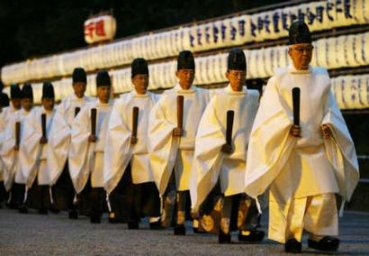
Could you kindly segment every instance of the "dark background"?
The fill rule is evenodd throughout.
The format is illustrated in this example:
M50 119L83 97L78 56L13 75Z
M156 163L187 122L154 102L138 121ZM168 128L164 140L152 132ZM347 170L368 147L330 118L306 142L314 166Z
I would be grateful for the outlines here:
M83 22L91 15L104 11L112 10L117 22L117 32L115 38L119 38L144 32L173 26L189 22L211 18L266 5L282 2L275 0L264 0L260 1L250 0L164 0L157 1L151 0L61 0L21 0L0 0L0 66L27 59L87 46L84 40L83 31Z

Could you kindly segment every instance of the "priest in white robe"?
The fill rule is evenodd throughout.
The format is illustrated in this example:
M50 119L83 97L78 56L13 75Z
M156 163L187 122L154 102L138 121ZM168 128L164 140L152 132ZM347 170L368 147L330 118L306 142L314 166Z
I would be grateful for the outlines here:
M259 93L255 90L248 90L245 85L246 73L246 60L243 50L235 48L231 50L228 57L228 68L226 74L229 84L226 88L220 91L212 98L201 119L197 133L191 183L191 195L192 207L194 212L199 212L201 206L219 181L220 185L220 191L224 199L219 226L219 243L231 243L231 209L238 209L239 198L244 192L245 167L247 163L246 157L249 137L259 103ZM239 233L239 240L245 242L260 242L264 236L264 232L257 230L259 217L254 200L248 199L250 202L250 206L246 215L245 222L240 228ZM233 203L238 205L232 208Z
M20 145L19 158L21 171L25 179L26 189L25 201L22 207L23 212L27 213L27 204L31 200L36 203L40 214L47 214L50 203L52 203L49 174L50 172L47 163L46 153L48 146L48 135L52 126L55 113L54 105L55 101L55 97L53 85L48 82L44 82L42 90L42 106L34 108L32 110L24 120L22 136L22 142Z
M6 124L6 128L3 134L2 146L0 150L0 155L4 165L4 182L6 190L11 192L10 200L12 204L22 212L22 208L20 207L23 203L25 190L25 185L26 181L21 170L19 162L19 148L22 141L22 128L24 125L24 120L29 114L33 106L33 93L31 84L24 84L22 90L22 99L21 101L22 109L14 113Z
M192 85L195 73L195 64L193 56L190 51L181 51L178 57L176 75L178 79L178 84L172 89L165 91L158 102L151 111L149 122L149 134L150 160L152 167L155 182L159 190L160 195L165 198L169 189L168 185L173 172L175 179L175 188L177 192L177 222L174 231L174 235L185 235L186 205L189 199L189 185L195 145L195 138L200 120L209 100L209 95L207 91L198 88ZM177 105L177 96L183 96L183 109ZM197 227L195 222L195 232Z
M2 108L0 115L0 140L1 138L0 149L2 147L6 130L7 125L13 117L21 108L22 91L18 85L15 84L10 86L10 106ZM3 162L3 160L0 154L0 187L1 185L0 192L2 194L4 194L4 200L6 200L8 208L16 209L17 207L16 202L14 196L12 199L12 193L4 193L9 189L9 185L4 183L13 183L9 182L13 176L6 170L6 166Z
M149 217L150 229L156 229L161 227L160 216L160 200L158 190L155 184L151 167L149 160L148 141L148 122L150 111L158 99L158 96L147 91L149 80L149 72L146 60L142 58L137 58L132 62L131 69L132 84L134 88L130 93L124 94L115 103L110 118L105 151L104 170L104 185L106 190L110 195L110 200L113 211L120 208L125 212L129 229L135 229L139 227L139 222L142 216Z
M2 122L4 121L2 118L3 108L4 108L9 106L9 99L6 94L5 94L1 92L3 87L2 83L0 81L0 144L1 146L2 136L2 131L4 130L5 124ZM2 207L3 203L5 199L5 195L6 193L3 180L3 165L0 157L0 210Z
M84 189L90 186L89 197L91 206L89 215L91 223L100 223L102 214L106 204L106 193L104 189L104 179L103 174L105 149L107 128L110 115L113 104L113 99L111 99L111 80L107 71L103 70L98 72L96 79L97 93L97 100L87 104L83 107L72 123L71 142L69 153L69 168L71 177L76 193L80 194Z
M325 69L310 66L313 48L310 33L307 25L302 22L296 22L291 25L289 32L289 55L293 63L289 67L278 69L269 81L261 101L250 138L245 185L245 192L255 198L269 189L269 238L285 244L285 252L301 253L301 238L304 230L309 233L308 246L315 249L327 251L336 251L339 247L337 210L335 194L340 194L344 200L349 200L359 180L358 162L353 142L341 113L331 92L329 75ZM298 114L298 103L293 109L292 90L295 86L299 88L301 109Z
M73 94L63 98L61 102L56 109L54 123L49 136L49 145L47 154L48 162L48 166L50 170L50 182L53 187L53 191L56 207L68 208L70 219L78 219L78 213L75 204L74 205L75 193L74 188L71 180L68 167L67 158L70 146L72 124L75 117L84 105L95 100L94 98L85 96L87 81L85 70L79 67L74 69L72 77ZM58 201L67 203L63 207L60 202Z

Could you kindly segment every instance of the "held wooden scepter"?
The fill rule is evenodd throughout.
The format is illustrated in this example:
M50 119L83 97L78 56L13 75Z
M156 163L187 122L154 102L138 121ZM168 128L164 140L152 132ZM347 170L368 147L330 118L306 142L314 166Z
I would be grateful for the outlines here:
M91 135L96 136L96 122L97 112L96 108L93 108L89 111L91 111Z
M294 126L300 126L300 88L296 87L295 86L292 90L292 94L293 108L293 120Z
M178 95L177 98L177 128L183 129L183 116L184 100L184 96L182 95Z
M137 138L138 121L139 113L139 109L136 105L134 108L133 106L132 113L132 137Z
M75 118L77 116L81 109L80 107L75 107L74 116Z
M15 123L15 139L16 147L19 148L20 144L20 123L19 121Z
M44 113L42 114L41 115L41 121L42 133L42 137L45 139L47 139L46 128L46 114Z
M234 111L232 110L228 110L227 113L227 118L226 123L227 121L226 128L226 143L228 146L232 146L232 137L233 129L234 115Z

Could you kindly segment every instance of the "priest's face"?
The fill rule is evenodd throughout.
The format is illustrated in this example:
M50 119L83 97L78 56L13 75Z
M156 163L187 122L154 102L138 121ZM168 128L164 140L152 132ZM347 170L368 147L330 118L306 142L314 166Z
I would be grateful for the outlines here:
M33 105L33 99L29 98L26 98L22 99L22 106L24 110L28 112L29 111L32 109Z
M54 98L43 98L42 100L42 104L45 110L48 111L52 111L54 107L55 102Z
M12 98L11 101L12 106L16 109L19 110L21 107L21 99L19 98Z
M81 98L83 97L86 90L86 83L82 82L75 82L77 83L73 83L73 89L75 94L77 98Z
M290 46L288 52L291 59L295 68L298 70L307 70L311 61L312 57L313 48L312 44L308 43L302 43L300 44L295 44Z
M195 70L191 69L179 69L181 70L177 70L176 75L179 81L179 86L180 84L181 88L185 90L190 89L194 80L195 74Z
M147 90L149 82L149 76L146 74L137 74L132 78L132 82L135 88L135 91L139 94L145 94Z
M97 89L97 96L100 102L103 103L108 103L110 98L111 92L111 86L98 86Z
M246 72L241 70L229 70L226 72L226 76L228 80L233 91L242 91L242 88L245 84L246 76Z

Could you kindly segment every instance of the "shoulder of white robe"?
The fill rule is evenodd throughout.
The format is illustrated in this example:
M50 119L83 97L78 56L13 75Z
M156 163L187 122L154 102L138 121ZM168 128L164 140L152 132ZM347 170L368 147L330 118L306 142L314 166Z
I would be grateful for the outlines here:
M278 67L280 68L275 68L274 72L274 76L280 76L284 74L288 73L288 67Z
M314 74L321 75L327 75L327 76L329 75L327 69L320 67L312 67L312 70Z

